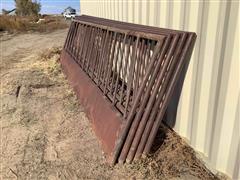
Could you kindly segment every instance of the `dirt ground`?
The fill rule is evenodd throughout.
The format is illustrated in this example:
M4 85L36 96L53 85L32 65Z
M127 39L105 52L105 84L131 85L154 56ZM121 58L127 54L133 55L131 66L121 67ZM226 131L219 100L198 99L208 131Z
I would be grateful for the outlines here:
M1 34L1 63L0 67L1 75L1 110L0 114L1 120L1 161L1 166L0 175L1 179L65 179L69 180L80 179L219 179L219 177L210 172L200 160L196 156L194 151L177 135L166 127L162 127L158 137L157 144L162 144L161 146L157 145L154 152L150 157L144 158L132 164L118 165L112 167L107 164L104 158L99 144L81 107L62 73L58 62L60 55L60 51L66 36L67 30L58 30L49 34L31 33L15 35Z

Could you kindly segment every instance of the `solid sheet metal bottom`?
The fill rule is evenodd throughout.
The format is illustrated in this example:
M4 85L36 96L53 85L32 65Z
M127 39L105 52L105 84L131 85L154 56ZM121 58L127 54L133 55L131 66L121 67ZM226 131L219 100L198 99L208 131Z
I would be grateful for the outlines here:
M109 101L86 74L82 70L80 67L67 52L63 49L61 56L61 63L63 71L74 90L80 102L84 109L87 116L91 122L94 131L99 139L107 159L112 165L113 161L113 154L115 150L115 145L118 138L121 133L124 122L119 115L119 112L107 101Z

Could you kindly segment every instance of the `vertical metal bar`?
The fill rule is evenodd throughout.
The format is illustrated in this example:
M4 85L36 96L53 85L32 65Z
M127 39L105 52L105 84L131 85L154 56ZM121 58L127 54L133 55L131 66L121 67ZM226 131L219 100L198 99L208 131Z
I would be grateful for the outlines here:
M85 49L86 45L86 42L89 32L88 30L90 26L86 26L85 30L83 36L84 34L83 42L82 43L82 47L80 52L78 56L78 58L80 61L80 65L83 69L83 55L86 48Z
M137 72L138 63L139 51L141 44L141 37L139 40L139 43L138 43L135 57L136 59L134 67L133 79L132 84L132 99L134 99L136 91L136 86Z
M148 57L150 52L151 46L150 40L148 39L146 52L144 58L143 62L144 60L143 67L143 76L146 72L147 59Z
M83 40L82 36L83 38L82 32L84 29L84 25L79 23L79 29L77 33L78 42L77 40L78 46L76 50L76 59L78 64L80 64L80 62L78 56L79 52L82 47L82 38Z
M142 80L140 81L142 81L145 75L148 63L147 64L147 59L149 56L150 51L151 47L151 40L149 39L148 39L146 47L147 45L147 47L144 54L143 58L142 73ZM144 93L146 90L146 86L147 88L148 82L150 80L147 80L145 88L143 89ZM143 98L144 97L139 98L142 100Z
M87 52L91 51L90 50L90 46L89 48L91 42L92 32L93 28L91 26L90 28L88 38L86 44L86 49L83 55L83 63L82 67L84 71L84 67L86 60Z
M95 34L93 42L92 51L92 53L90 55L90 60L91 60L89 64L89 75L91 78L92 80L94 76L94 65L96 60L97 48L97 44L99 33L99 28L96 28L95 30Z
M71 49L71 53L75 60L76 60L75 51L75 44L76 38L75 40L77 32L79 24L80 23L76 23L76 26L75 26L72 40L71 45L72 45Z
M67 47L69 40L71 30L73 26L73 21L70 25L66 39L65 43L64 44L64 49L67 49Z
M111 50L112 48L110 56L109 60L110 58L109 66L107 74L107 78L106 83L104 89L104 94L108 93L107 92L107 87L108 87L111 74L112 70L114 56L115 52L115 48L117 40L117 34L115 31L114 36L113 40L114 38L113 44Z
M76 37L78 30L79 23L77 23L75 28L74 31L74 37L72 43L72 54L74 58L74 61L76 59L75 56L76 42Z
M74 30L75 24L76 23L72 22L72 28L70 32L68 44L67 48L68 47L67 49L70 50L71 43L72 35Z
M82 50L83 52L84 44L83 42L86 35L85 34L86 28L87 26L83 24L81 27L81 28L80 32L79 32L82 38L80 38L79 47L77 51L77 55L78 63L81 67L81 59L79 54L81 53Z
M144 47L144 53L143 53L141 66L140 79L141 83L142 83L145 73L147 65L146 60L147 56L150 46L150 40L148 39L145 46L144 45L145 49ZM140 99L142 99L141 97ZM141 87L141 84L140 85Z
M104 82L104 77L105 71L104 71L106 66L108 62L108 59L106 59L107 54L109 50L109 46L111 38L111 34L107 29L107 33L105 41L104 46L102 57L101 56L102 62L100 68L100 80L103 84Z
M79 39L78 43L78 47L76 52L76 56L78 64L80 64L80 59L79 61L78 55L80 51L81 47L82 49L83 47L82 43L83 39L82 37L84 36L83 33L85 25L78 23L80 24L80 28L78 32L78 38L79 36L78 41Z
M105 56L104 55L104 60L106 57L106 63L104 64L103 71L104 71L103 74L103 80L104 86L103 90L105 90L106 85L107 81L107 74L109 66L110 60L111 51L113 38L113 32L109 32L109 36L110 36L109 40L107 44L108 44Z
M82 24L79 23L79 26L76 37L77 44L76 53L75 51L76 55L77 56L80 46L81 36ZM78 62L78 59L75 60Z
M143 55L141 58L141 62L140 77L140 82L142 82L144 77L145 62L146 54L147 54L147 50L148 50L150 46L149 45L149 38L144 46L144 50Z
M111 103L115 104L116 102L115 98L116 100L116 95L118 86L120 73L122 67L123 55L124 51L125 47L124 49L125 46L127 34L125 34L124 37L122 48L121 50L122 52L120 56L122 56L120 58L119 71L117 73L117 77L116 81L115 86L113 97L113 102Z
M102 28L102 37L99 45L98 64L97 62L96 77L97 85L99 85L99 81L100 75L99 73L101 64L102 63L101 59L102 61L102 56L104 49L104 44L106 37L105 29L104 31Z
M120 104L122 104L123 98L123 93L124 89L125 81L127 74L127 70L129 59L130 46L132 41L132 36L130 36L129 43L127 43L127 50L125 58L125 67L122 69L124 70L123 73L123 81L121 89L120 98Z
M102 29L99 28L98 31L98 33L96 41L95 51L95 55L94 59L93 68L92 78L94 81L94 75L96 78L95 72L97 65L98 67L98 63L99 49L99 43L101 42L102 34L103 33Z
M71 37L69 43L69 48L68 48L71 55L72 53L72 43L73 39L76 26L77 23L74 23L74 26L72 30Z
M116 54L114 57L113 61L114 63L114 68L113 72L111 85L110 92L113 93L114 85L114 80L116 75L114 74L117 73L117 70L118 56L121 44L121 40L122 36L120 33L119 38L119 39L117 43ZM115 63L114 61L115 59Z
M133 95L133 99L135 99L137 92L138 86L139 88L140 70L141 63L140 61L141 59L140 58L143 52L143 48L145 43L145 41L146 40L142 39L139 49L139 54L137 60L136 75L135 90Z
M135 63L136 59L135 57L137 52L137 49L139 41L139 37L138 35L135 45L133 55L131 61L130 73L128 78L127 89L127 96L125 110L124 114L124 118L126 118L128 109L129 102L130 98L130 94L132 86L133 76L135 67Z
M86 58L87 64L85 69L88 74L90 75L90 72L89 67L92 60L91 56L92 58L92 52L94 48L94 41L96 37L96 29L97 28L93 27L91 39L90 42L91 40L90 45L89 50L90 48L90 50Z
M99 40L98 49L97 57L96 70L96 74L95 76L97 84L98 84L99 76L99 72L101 61L101 57L103 49L103 45L105 40L105 35L106 37L105 30L103 29L101 29L101 36Z
M104 40L102 42L101 49L100 60L99 58L100 62L98 68L98 77L97 84L100 85L101 79L101 75L102 67L104 63L104 55L106 51L106 47L108 39L109 33L109 31L107 30L104 36Z

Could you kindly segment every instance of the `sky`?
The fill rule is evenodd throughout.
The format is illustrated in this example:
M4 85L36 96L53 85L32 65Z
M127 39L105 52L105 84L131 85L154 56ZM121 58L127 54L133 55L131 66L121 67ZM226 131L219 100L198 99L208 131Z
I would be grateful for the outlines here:
M80 0L38 0L36 1L41 3L41 14L59 14L63 12L63 10L69 6L70 6L75 9L79 14L80 10ZM0 0L0 12L4 7L4 9L9 10L10 10L15 8L15 4L14 0Z

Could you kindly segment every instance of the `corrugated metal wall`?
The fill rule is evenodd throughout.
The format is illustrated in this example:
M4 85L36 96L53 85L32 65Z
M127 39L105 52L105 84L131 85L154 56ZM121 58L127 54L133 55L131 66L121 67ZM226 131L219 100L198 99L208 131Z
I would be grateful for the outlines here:
M174 129L190 143L195 149L203 154L206 161L213 167L227 174L234 179L240 179L239 170L240 153L239 146L240 139L239 134L239 103L240 99L239 74L239 1L195 1L185 0L169 1L151 0L147 1L133 0L81 0L81 14L91 15L111 19L155 26L170 28L196 32L198 36L193 55L187 73L178 109L177 120Z

